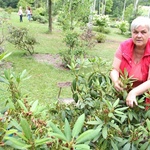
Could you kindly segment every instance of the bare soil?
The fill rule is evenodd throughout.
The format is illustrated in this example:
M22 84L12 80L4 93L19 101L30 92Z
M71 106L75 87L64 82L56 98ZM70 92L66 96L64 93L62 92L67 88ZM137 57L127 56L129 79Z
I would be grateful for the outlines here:
M33 54L33 57L36 61L49 64L52 65L57 68L62 69L67 69L65 68L64 67L62 63L62 60L59 54Z

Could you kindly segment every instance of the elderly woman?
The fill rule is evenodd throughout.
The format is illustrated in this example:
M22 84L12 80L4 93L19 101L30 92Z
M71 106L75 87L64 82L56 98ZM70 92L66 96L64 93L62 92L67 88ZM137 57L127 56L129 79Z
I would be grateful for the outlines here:
M136 98L138 96L143 94L149 90L150 88L150 38L149 40L150 34L150 19L146 17L136 17L131 24L131 28L132 38L129 39L121 43L118 49L115 54L114 58L112 72L111 70L110 76L116 90L119 91L124 90L122 86L122 84L120 80L119 81L120 71L124 73L124 69L126 69L129 77L132 77L138 79L134 82L133 87L133 89L129 91L129 92L126 99L126 103L129 107L133 107L135 105L133 104L138 105ZM150 103L150 99L145 99L146 103ZM147 110L150 107L146 107Z

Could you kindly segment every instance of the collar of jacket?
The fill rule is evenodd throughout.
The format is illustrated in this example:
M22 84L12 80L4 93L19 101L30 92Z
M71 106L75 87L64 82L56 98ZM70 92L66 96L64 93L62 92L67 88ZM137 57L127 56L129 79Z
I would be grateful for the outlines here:
M129 62L131 60L133 52L134 46L134 44L132 38L129 39L121 43L122 54L124 58L125 57ZM144 55L143 57L150 56L150 39L148 39L148 42L147 42L145 50Z

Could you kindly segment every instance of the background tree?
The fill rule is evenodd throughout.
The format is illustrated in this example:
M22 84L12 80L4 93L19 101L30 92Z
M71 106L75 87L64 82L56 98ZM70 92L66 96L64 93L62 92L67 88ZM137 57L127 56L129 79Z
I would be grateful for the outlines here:
M3 2L3 0L0 0L0 7L4 8L6 3Z
M122 20L124 20L124 15L126 7L126 0L124 0L124 5L122 15Z
M82 26L84 24L88 22L88 20L90 13L91 1L89 0L84 0L86 1L80 0L68 0L63 3L62 8L58 16L58 20L63 27L64 31L66 29L74 30L73 29L78 26Z
M105 0L107 1L105 10L105 14L111 14L112 10L113 2L113 0Z
M52 0L48 0L48 11L49 21L47 22L49 22L48 26L49 32L52 32Z

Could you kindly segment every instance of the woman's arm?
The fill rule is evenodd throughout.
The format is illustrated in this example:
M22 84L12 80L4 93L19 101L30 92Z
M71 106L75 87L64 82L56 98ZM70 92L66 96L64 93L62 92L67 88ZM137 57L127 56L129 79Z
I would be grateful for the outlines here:
M112 64L113 68L112 71L110 73L110 77L113 83L116 90L119 91L123 90L121 81L119 79L119 69L121 61L121 60L116 57L114 57L113 66Z
M131 90L128 94L127 98L126 99L126 103L129 107L133 107L134 103L136 104L134 105L138 105L137 101L136 100L136 96L142 95L143 93L147 92L150 88L150 68L149 71L148 80L136 87Z

